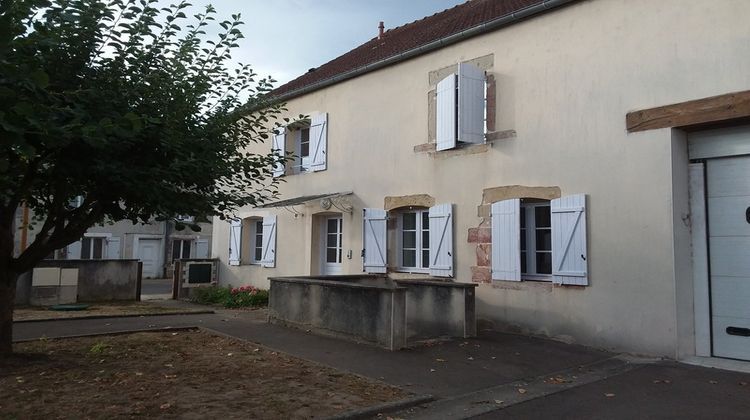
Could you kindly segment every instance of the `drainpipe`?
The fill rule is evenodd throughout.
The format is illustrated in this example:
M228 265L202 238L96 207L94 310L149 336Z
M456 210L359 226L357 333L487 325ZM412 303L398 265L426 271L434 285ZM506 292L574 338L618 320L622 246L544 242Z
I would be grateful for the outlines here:
M275 100L284 101L358 76L426 53L467 39L485 33L490 32L552 9L577 1L578 0L545 0L537 4L500 17L496 19L434 41L396 55L338 75L277 96Z
M167 266L172 267L168 258L169 256L169 251L172 244L168 242L172 231L172 222L169 220L165 220L164 237L164 264L163 271L164 269L163 275L166 279L171 277L167 275Z

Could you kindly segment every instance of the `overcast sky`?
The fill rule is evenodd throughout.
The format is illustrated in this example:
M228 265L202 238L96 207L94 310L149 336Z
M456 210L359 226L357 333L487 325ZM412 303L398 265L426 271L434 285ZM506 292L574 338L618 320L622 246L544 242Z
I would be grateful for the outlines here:
M232 13L241 13L245 26L241 29L246 38L241 41L240 48L232 55L235 61L251 64L254 70L262 76L271 75L278 81L277 86L295 78L311 68L319 66L365 42L377 35L378 22L383 21L387 30L438 12L464 2L466 0L193 0L193 15L207 4L212 4L218 11L217 20L228 19ZM163 0L167 4L175 1Z

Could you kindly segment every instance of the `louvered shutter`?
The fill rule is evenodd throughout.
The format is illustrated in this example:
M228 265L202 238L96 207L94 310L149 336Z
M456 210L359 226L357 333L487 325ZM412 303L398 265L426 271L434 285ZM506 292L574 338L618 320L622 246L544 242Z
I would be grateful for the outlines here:
M587 268L586 219L586 198L584 193L560 198L551 201L552 261L552 269L553 281L558 284L575 285L588 285Z
M460 63L458 66L458 98L457 141L462 142L479 144L484 143L484 132L485 104L484 100L485 90L485 72L474 65L467 63Z
M286 132L286 127L277 128L272 137L272 152L276 154L282 158L285 156ZM273 177L278 177L284 175L285 169L284 163L280 162L274 166L273 173Z
M242 231L242 219L235 219L230 221L229 249L229 265L240 265L240 259Z
M452 204L441 204L429 208L429 271L431 276L442 277L453 277L453 225Z
M321 114L313 115L311 118L310 135L310 155L311 159L310 168L313 171L318 171L325 170L327 166L327 132L328 128L327 119L327 113L323 113Z
M263 217L262 247L262 258L261 262L264 267L275 267L276 241L277 216L274 215Z
M456 144L456 115L457 111L456 106L456 75L452 74L437 83L436 94L436 150L440 151L455 148Z
M387 220L386 211L382 209L376 209L366 208L364 210L363 231L364 253L363 271L369 273L386 273L387 267L387 248L386 244L387 224Z
M106 240L106 259L121 259L121 243L119 237L111 237Z
M521 281L520 236L520 199L511 199L493 203L491 207L491 230L492 252L492 280L498 280Z

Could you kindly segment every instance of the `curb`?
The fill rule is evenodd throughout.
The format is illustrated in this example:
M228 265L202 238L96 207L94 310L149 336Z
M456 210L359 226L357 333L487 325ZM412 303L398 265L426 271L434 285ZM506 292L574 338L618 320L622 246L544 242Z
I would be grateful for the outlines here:
M183 326L179 327L165 327L145 329L132 329L111 331L98 333L80 334L57 336L46 338L48 337L42 337L12 340L14 344L18 343L33 342L43 340L55 340L62 339L81 338L101 336L114 336L145 332L167 332L200 330L200 326Z
M123 318L146 317L159 316L184 315L216 314L214 310L197 310L195 311L190 311L170 312L166 313L162 312L156 313L131 314L115 315L91 315L78 317L62 318L37 319L17 320L12 321L14 324L19 323L50 322L83 320L100 319Z
M417 405L433 401L434 397L431 395L419 395L409 398L380 404L356 410L349 411L344 413L333 416L327 418L327 420L351 420L366 419L374 417L380 414L402 410Z

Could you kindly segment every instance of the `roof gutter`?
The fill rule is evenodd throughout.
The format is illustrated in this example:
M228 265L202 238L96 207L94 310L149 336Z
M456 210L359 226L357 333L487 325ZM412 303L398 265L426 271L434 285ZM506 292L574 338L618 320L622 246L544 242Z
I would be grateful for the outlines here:
M521 20L573 2L578 0L545 0L540 3L520 10L437 40L431 42L418 47L367 65L303 87L280 95L275 98L280 101L285 101L338 83L358 76L417 56L464 40L488 32L493 31L517 22Z

